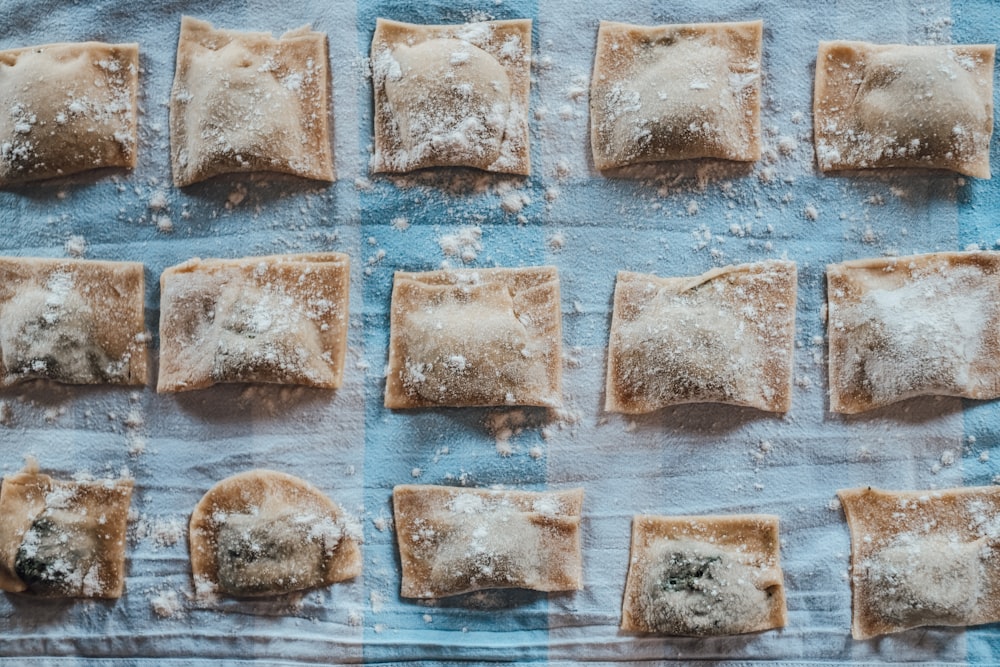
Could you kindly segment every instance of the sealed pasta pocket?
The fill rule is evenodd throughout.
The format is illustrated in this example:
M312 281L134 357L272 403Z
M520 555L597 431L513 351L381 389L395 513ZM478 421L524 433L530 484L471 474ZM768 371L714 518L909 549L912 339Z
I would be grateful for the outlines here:
M35 379L45 379L67 384L98 384L143 385L147 378L147 362L144 305L145 298L143 265L139 263L45 258L1 257L0 262L0 388Z
M157 386L159 393L199 389L219 383L261 383L294 384L333 389L341 386L347 342L349 288L349 256L331 252L224 259L193 259L165 270L161 276L160 371Z
M531 66L531 20L487 21L455 25L416 25L378 18L371 48L372 77L374 89L375 141L372 168L374 172L400 173L430 167L473 167L487 171L526 175L530 174L530 149L528 113Z
M817 160L821 171L894 167L911 167L945 169L980 178L990 178L989 147L993 124L993 81L994 45L885 45L848 41L820 42L817 58L814 103L814 127Z
M858 640L927 625L966 626L1000 621L1000 566L996 528L1000 510L1000 487L972 487L936 490L886 491L868 487L838 491L851 534L852 636Z
M58 480L40 472L36 461L30 458L22 472L4 477L0 491L0 590L54 597L119 598L124 591L126 528L133 484L131 479Z
M784 627L787 622L783 575L780 565L778 517L767 515L685 516L673 517L640 515L633 518L629 568L623 603L621 629L628 631L668 635L709 636L741 634Z
M554 492L539 492L453 488L440 486L400 485L393 489L394 520L402 567L402 596L410 598L439 598L483 589L520 588L541 591L569 591L582 589L582 562L580 529L583 489Z
M207 492L195 508L190 521L190 545L192 569L196 590L217 592L236 597L249 597L277 595L326 585L358 576L362 570L357 528L337 505L311 484L294 476L270 470L252 470L222 480Z
M139 44L111 44L96 42L50 44L0 51L0 96L4 107L0 117L0 186L63 176L105 167L135 168L137 160L137 104L139 61Z
M558 273L554 267L527 267L431 271L422 273L399 272L395 274L390 317L390 345L384 406L394 408L524 405L555 407L561 406L562 340Z

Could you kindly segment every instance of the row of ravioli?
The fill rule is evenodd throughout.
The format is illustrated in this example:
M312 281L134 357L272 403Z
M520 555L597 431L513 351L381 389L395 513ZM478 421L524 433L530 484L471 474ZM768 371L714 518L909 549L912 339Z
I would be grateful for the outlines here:
M500 173L530 175L529 94L531 75L531 21L527 19L448 25L418 25L378 19L369 55L374 97L372 172L397 173L433 167L469 167ZM595 167L604 170L640 163L697 158L755 161L761 157L760 93L763 25L759 22L647 26L602 22L599 28L590 97L592 154ZM303 26L276 39L269 34L217 29L203 21L183 16L170 104L171 159L174 183L178 188L228 172L275 171L326 181L335 180L330 133L329 69L326 36ZM817 162L821 171L891 167L937 168L988 179L991 131L994 45L908 46L836 41L819 43L815 80L814 127ZM42 45L0 51L0 97L8 101L9 113L0 114L0 185L56 177L102 167L135 167L137 160L138 45L88 42Z
M605 410L635 415L686 402L716 402L786 413L791 407L798 276L794 261L771 260L717 268L696 277L666 277L630 272L618 273L608 347ZM933 394L992 400L1000 395L1000 252L974 251L855 260L827 266L830 410L854 414L914 396ZM193 259L165 270L160 279L160 359L157 391L176 392L235 382L295 384L334 389L342 385L349 319L349 257L328 252L225 259ZM384 403L389 408L492 406L562 406L562 333L559 279L555 266L396 272L390 306L390 334ZM0 387L37 379L74 384L147 384L147 335L145 331L143 267L141 263L39 258L0 258Z
M1000 551L1000 487L971 487L932 491L879 491L870 487L838 491L850 529L852 546L852 634L857 640L927 625L970 625L1000 621ZM584 489L553 491L488 490L426 485L398 485L393 490L393 514L402 573L402 598L435 599L487 589L518 588L550 593L584 589L581 529ZM732 635L783 628L787 623L784 578L780 563L779 518L770 514L634 517L620 628L628 632L694 636ZM222 595L240 598L282 595L359 577L362 567L359 527L336 504L310 483L285 473L258 469L228 477L211 488L194 507L188 529L194 595L204 598ZM23 471L3 478L0 508L0 591L52 597L119 598L125 587L125 537L133 484L131 480L58 480L42 473L31 459Z

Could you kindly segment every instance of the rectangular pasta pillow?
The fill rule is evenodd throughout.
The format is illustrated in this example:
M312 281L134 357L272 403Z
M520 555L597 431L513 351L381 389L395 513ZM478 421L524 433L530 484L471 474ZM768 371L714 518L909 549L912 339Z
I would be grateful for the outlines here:
M814 130L817 160L821 171L894 167L911 167L945 169L980 178L990 178L989 147L993 124L993 89L994 45L886 45L847 41L820 42L817 60L814 101Z
M3 101L0 117L0 186L72 174L104 167L134 168L137 157L137 133L138 45L84 42L51 44L0 51L0 97Z
M217 383L243 382L293 384L333 389L341 386L347 342L350 270L348 255L330 252L265 256L234 259L193 259L165 270L161 276L160 371L157 386L158 392L173 392L204 388Z

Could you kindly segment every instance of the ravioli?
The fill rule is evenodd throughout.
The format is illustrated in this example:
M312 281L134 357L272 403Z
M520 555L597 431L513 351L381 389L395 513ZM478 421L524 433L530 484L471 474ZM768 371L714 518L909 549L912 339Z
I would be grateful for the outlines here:
M0 51L0 94L4 107L0 113L0 186L73 174L103 167L134 168L137 157L138 45L84 42L51 44Z
M697 158L715 158L752 162L760 158L760 94L762 22L666 25L649 27L602 21L599 28L590 101L592 150L595 166L600 170L640 163Z
M340 253L314 253L226 259L193 259L165 270L161 277L160 366L158 392L184 391L233 382L295 384L324 388L338 388L342 383L348 323L349 257Z
M422 273L396 272L390 314L390 344L385 399L386 408L445 406L529 405L557 407L561 404L561 321L558 275L554 267L534 267L435 271Z
M623 605L621 628L626 631L672 635L705 636L742 634L784 627L787 617L778 535L778 517L765 515L699 516L671 517L640 515L633 518L631 553Z
M127 520L133 485L132 480L61 481L40 473L36 462L30 458L23 471L4 477L0 493L0 590L50 597L117 598L123 594L125 579L125 547Z
M371 56L375 101L375 150L372 162L373 172L400 173L431 167L471 167L492 172L528 175L530 171L528 121L531 45L531 20L491 21L461 25L414 25L378 18L372 44Z
M929 625L956 626L975 625L1000 621L1000 560L996 541L996 527L1000 512L1000 487L973 487L926 491L885 491L869 487L838 491L851 534L852 635L857 640Z
M778 260L714 269L700 276L666 278L630 272L618 273L609 345L605 410L633 414L650 412L666 406L695 402L716 402L753 407L778 413L790 410L797 285L796 265L792 262Z
M989 147L993 123L993 79L994 45L880 45L861 42L837 41L819 43L814 100L814 126L817 160L821 171L894 167L909 167L945 169L980 178L990 178Z
M39 258L1 257L0 262L0 388L35 379L46 379L69 384L146 384L147 374L144 310L144 285L143 266L138 263Z
M288 474L267 470L253 470L226 478L210 489L196 506L190 521L190 543L192 572L197 587L207 587L224 594L237 597L271 596L322 586L356 577L361 574L361 556L355 533L340 507L309 483Z
M827 266L830 407L833 412L856 413L880 407L914 396L936 394L978 399L1000 398L1000 252L946 252L902 257L855 260Z
M579 530L583 496L583 489L552 492L500 491L400 484L393 489L394 520L402 568L402 596L410 598L439 598L485 589L520 588L541 591L566 591L582 589L582 562Z
M224 173L267 171L285 173L323 181L335 181L330 134L329 76L326 35L303 27L286 33L277 41L268 33L241 32L213 28L209 23L185 16L182 20L175 77L170 100L171 152L174 184L180 188Z

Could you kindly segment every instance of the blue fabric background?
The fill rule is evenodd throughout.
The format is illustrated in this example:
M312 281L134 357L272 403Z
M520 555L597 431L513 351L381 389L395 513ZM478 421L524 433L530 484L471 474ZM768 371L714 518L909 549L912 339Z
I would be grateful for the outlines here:
M302 2L283 7L257 0L68 3L60 0L0 0L0 49L68 40L139 41L141 54L140 166L133 172L100 172L0 191L0 254L61 256L71 235L86 238L88 258L139 260L146 264L148 328L157 331L160 271L191 256L235 256L332 249L352 255L351 333L345 386L338 393L273 387L221 387L175 396L110 388L25 387L0 393L14 418L0 429L0 470L14 472L30 452L55 473L131 474L136 478L135 521L186 521L196 501L217 480L252 467L272 467L309 479L355 515L364 527L364 573L360 579L288 599L206 605L191 600L186 541L164 545L139 532L130 543L127 594L117 602L47 601L0 595L0 664L106 665L245 664L543 661L553 664L710 659L734 664L823 662L996 664L1000 642L995 627L917 630L863 643L850 639L849 537L834 495L837 488L873 484L903 489L991 483L1000 470L1000 405L951 399L917 399L866 415L845 418L827 413L824 334L825 264L850 258L1000 245L1000 183L932 173L818 175L811 149L811 102L817 40L838 38L890 42L993 42L1000 33L1000 5L988 0L868 1L613 0L589 7L565 0ZM795 407L785 418L727 406L693 405L628 419L602 413L604 357L615 274L622 269L691 276L715 266L785 256L799 263ZM382 407L392 272L462 264L442 254L441 239L471 226L480 228L482 248L470 266L557 265L561 274L567 411L454 409L390 412ZM450 174L445 180L372 177L366 172L372 138L372 92L364 64L377 16L421 23L450 23L484 17L533 19L532 174L527 180ZM754 165L678 164L600 175L590 166L587 97L598 19L650 24L764 19L763 125L773 159ZM330 36L337 183L329 186L275 175L229 175L179 191L170 186L167 104L181 14L190 14L226 28L283 32L308 22ZM399 598L399 565L391 527L391 488L413 481L536 489L585 486L585 590L567 595L497 590L426 604ZM780 515L790 622L786 630L745 637L700 640L631 637L617 630L628 553L629 517L636 513L766 512ZM502 417L524 422L502 457L487 423ZM168 619L155 616L150 601L164 591L177 593L184 609ZM148 202L162 191L175 231L158 232ZM520 218L500 205L510 192L527 197ZM776 151L782 137L794 141L789 155Z

